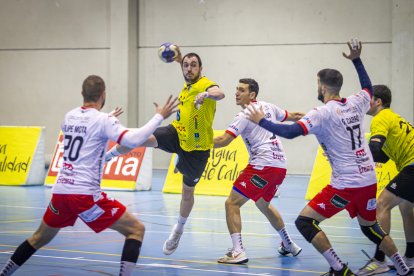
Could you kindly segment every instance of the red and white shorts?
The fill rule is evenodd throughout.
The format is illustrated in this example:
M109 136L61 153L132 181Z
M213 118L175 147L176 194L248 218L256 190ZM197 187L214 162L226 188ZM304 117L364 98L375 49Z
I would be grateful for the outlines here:
M101 197L95 203L93 195L63 194L54 194L44 215L43 220L48 226L56 228L63 228L69 226L73 226L78 217L94 231L98 233L111 226L123 215L127 208L117 200L107 197L106 193L101 192Z
M286 169L273 167L265 167L262 169L255 169L253 165L248 164L247 166L238 177L233 185L233 189L234 189L250 199L254 200L255 202L261 198L263 198L266 202L270 202L276 193L279 185L282 183L286 175Z
M376 183L372 185L359 188L352 188L338 189L334 188L330 185L328 185L311 200L308 204L309 206L323 216L329 218L336 214L344 209L348 211L349 215L353 218L358 215L365 220L370 221L376 221L376 197L377 185Z

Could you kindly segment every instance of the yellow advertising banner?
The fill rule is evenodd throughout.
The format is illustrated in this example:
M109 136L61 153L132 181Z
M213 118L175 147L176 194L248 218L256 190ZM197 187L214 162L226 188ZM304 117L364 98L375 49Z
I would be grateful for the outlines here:
M9 126L0 126L0 185L15 185L36 184L40 184L42 183L28 183L29 173L31 171L32 163L38 161L38 159L43 163L39 165L44 172L44 162L43 151L40 158L34 158L39 142L41 135L45 129L41 127L31 127Z
M305 197L306 200L310 200L329 183L332 171L328 160L323 151L321 147L319 146L316 156L308 187ZM380 163L375 163L376 167L377 183L377 197L382 191L389 182L396 176L398 172L396 168L395 163L391 160L384 164Z
M212 149L210 153L210 157L208 161L205 169L195 189L195 194L206 195L228 196L232 188L234 182L248 163L249 155L241 137L239 136L234 140L227 147ZM182 175L179 173L174 173L176 154L173 154L168 170L163 189L163 193L182 193ZM224 130L214 130L214 136L218 136L223 134Z

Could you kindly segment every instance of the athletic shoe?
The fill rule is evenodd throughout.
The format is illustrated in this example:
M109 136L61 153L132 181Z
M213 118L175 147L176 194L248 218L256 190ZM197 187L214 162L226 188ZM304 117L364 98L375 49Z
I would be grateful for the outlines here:
M410 269L414 269L414 257L410 258L408 258L405 256L403 256L403 259L406 264ZM387 266L392 270L396 270L395 266L393 265L395 264L391 264Z
M398 273L395 275L400 276L413 276L414 274L413 269L410 269L409 272L408 272L405 274L400 274Z
M282 241L278 249L279 254L285 256L289 254L293 254L291 255L296 256L303 250L298 245L293 242L287 247L284 246Z
M344 264L342 269L339 271L334 270L332 267L330 268L329 272L326 273L321 275L322 276L349 276L356 275L347 267L348 266Z
M404 255L403 259L406 264L410 269L414 269L414 257L408 258L405 256Z
M169 237L165 242L163 248L163 253L166 255L170 255L177 249L182 233L176 231L176 229L177 225L174 225L171 233Z
M235 251L232 247L225 255L217 260L218 263L237 264L243 264L248 262L248 259L244 250L239 251Z
M384 273L390 270L390 269L385 261L383 262L379 261L374 258L372 258L362 267L356 272L356 275L366 276L371 275L379 274Z

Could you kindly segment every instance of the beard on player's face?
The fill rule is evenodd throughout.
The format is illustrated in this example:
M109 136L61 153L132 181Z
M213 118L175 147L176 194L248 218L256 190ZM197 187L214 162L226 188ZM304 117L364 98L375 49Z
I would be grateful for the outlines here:
M201 72L196 73L188 72L189 73L185 73L184 76L185 81L189 83L193 83L197 81L199 79L200 73Z
M322 93L322 89L319 85L318 88L318 95L317 99L323 103L324 103L324 95Z

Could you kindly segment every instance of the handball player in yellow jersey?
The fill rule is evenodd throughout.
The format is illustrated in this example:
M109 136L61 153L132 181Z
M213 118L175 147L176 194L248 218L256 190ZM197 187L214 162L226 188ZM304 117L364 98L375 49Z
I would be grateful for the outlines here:
M182 196L180 206L180 212L177 223L173 227L171 234L164 244L163 249L164 254L169 255L173 253L177 247L184 228L186 221L190 214L194 204L194 191L195 187L203 173L210 154L210 149L213 148L213 132L212 125L216 108L216 101L223 99L225 95L216 83L202 75L202 62L197 53L189 53L182 57L179 47L177 46L178 55L174 60L181 64L182 73L185 81L184 86L178 97L179 103L176 119L170 125L163 127L159 127L154 133L143 145L147 147L155 147L171 153L176 153L179 157L175 168L183 175ZM127 152L131 149L118 145L110 150L106 155L107 162L113 157Z
M367 114L374 116L372 120L370 128L371 134L369 145L375 162L385 163L390 159L394 161L399 173L386 187L379 196L377 204L377 217L380 224L387 233L390 233L391 223L391 209L398 205L402 216L406 241L406 250L404 260L409 268L414 269L414 214L413 210L414 206L414 129L411 124L390 108L392 97L390 89L384 85L374 85L371 107ZM390 270L385 261L385 254L377 247L376 252L373 258L363 267L356 273L359 275L373 275L383 273Z

